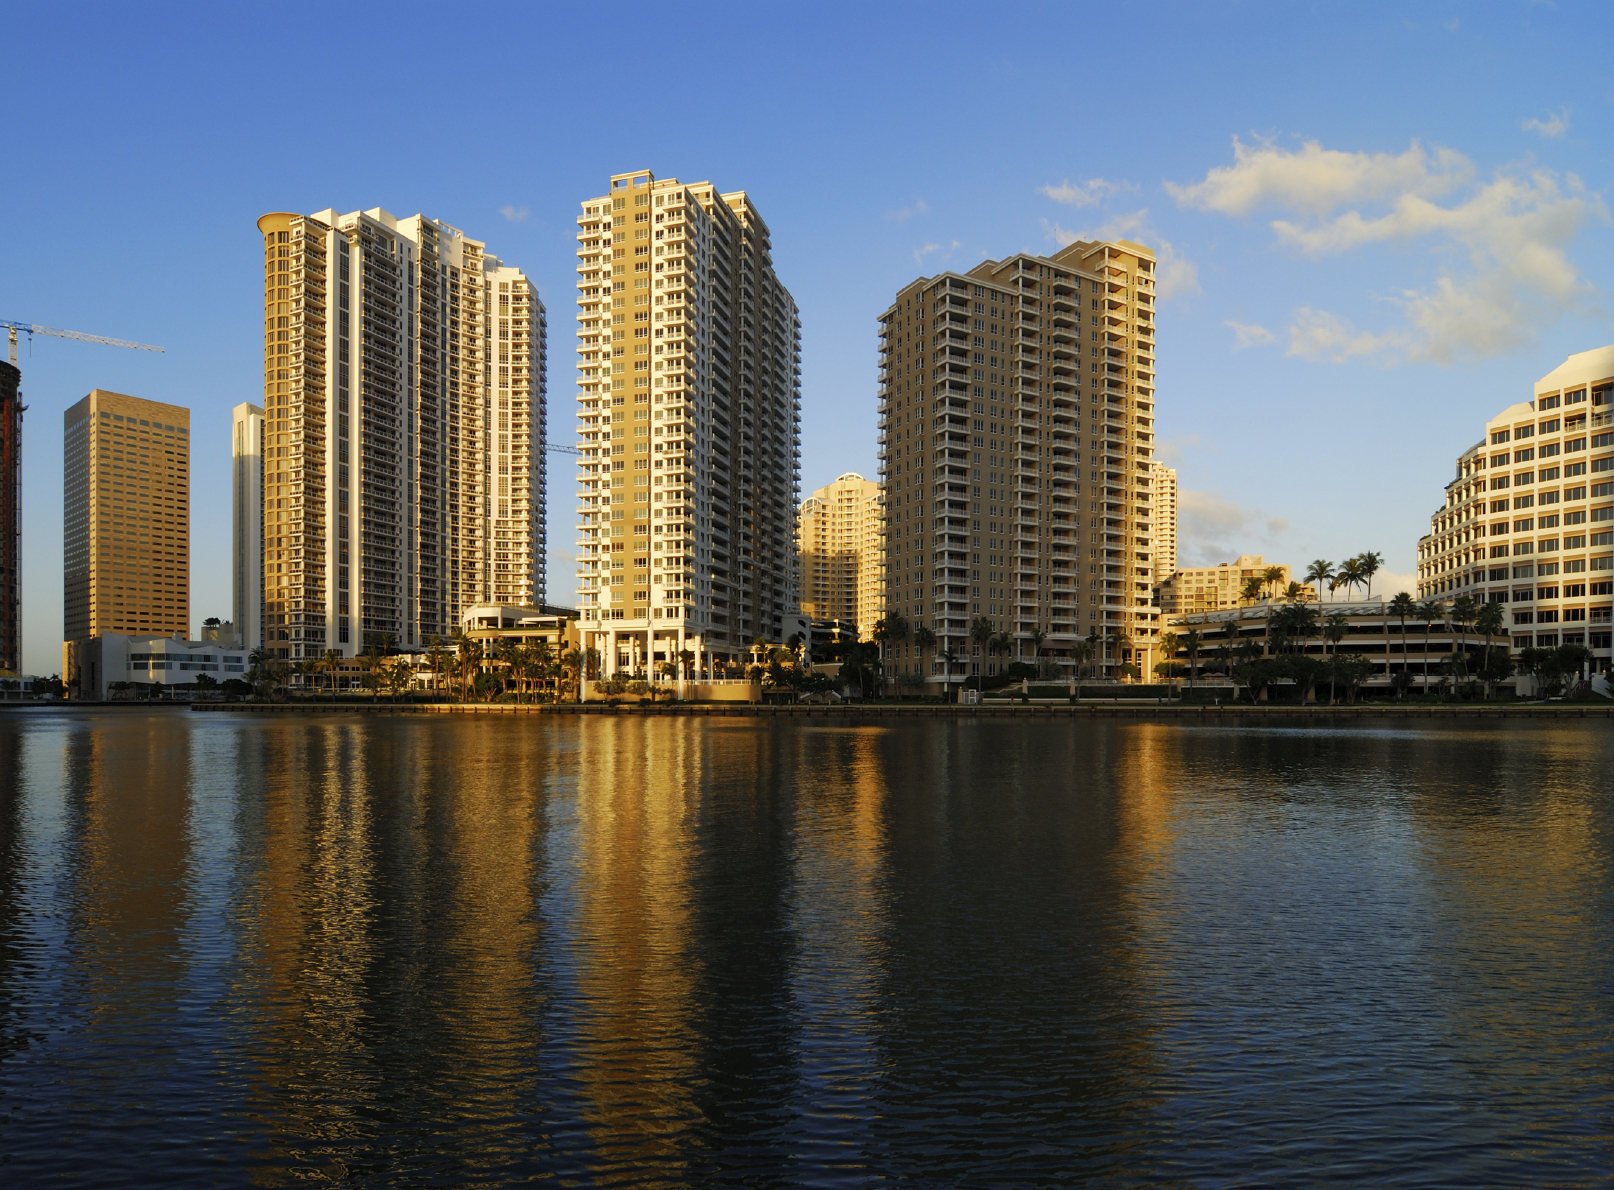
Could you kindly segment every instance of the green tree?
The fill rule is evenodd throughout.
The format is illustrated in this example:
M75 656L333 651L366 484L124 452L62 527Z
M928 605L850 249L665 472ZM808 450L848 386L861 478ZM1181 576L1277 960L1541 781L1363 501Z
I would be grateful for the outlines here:
M1040 650L1046 636L1040 626L1035 626L1027 635L1032 645L1032 662L1037 668L1039 676L1041 675Z
M1495 668L1492 659L1492 637L1505 634L1505 619L1500 604L1488 602L1479 608L1475 621L1475 629L1485 636L1485 651L1481 669L1482 679L1485 683L1485 697L1488 699L1494 696L1496 679L1491 676Z
M1334 566L1331 561L1319 559L1313 561L1309 566L1305 575L1305 581L1315 586L1316 590L1320 593L1324 585L1329 583L1334 577ZM1329 592L1332 596L1332 586Z
M1408 676L1408 681L1397 686L1392 680L1392 685L1396 690L1399 698L1410 684L1410 655L1406 642L1406 623L1409 616L1415 613L1417 605L1411 594L1403 591L1397 594L1389 603L1388 610L1400 618L1401 632L1402 672Z
M1368 551L1358 556L1357 560L1361 576L1366 585L1367 598L1371 599L1372 593L1372 578L1382 568L1383 560L1382 554L1376 552Z
M1190 691L1192 690L1197 666L1198 654L1201 642L1201 632L1197 629L1191 629L1183 635L1182 642L1188 658L1188 678Z
M1275 596L1279 585L1282 581L1284 576L1284 570L1282 566L1273 565L1265 568L1262 577L1262 584L1270 597Z
M1263 581L1261 577L1251 576L1243 581L1240 593L1240 597L1243 602L1252 605L1260 600L1263 587Z
M1335 672L1332 666L1332 659L1338 658L1338 646L1348 633L1348 617L1343 613L1336 612L1327 616L1324 621L1323 634L1331 648L1331 656L1326 663L1330 666L1329 670L1331 691L1331 702L1336 701L1336 695L1334 687Z
M1423 675L1423 690L1426 695L1429 691L1429 642L1434 625L1438 620L1444 627L1445 604L1436 598L1420 603L1415 614L1425 622L1422 671Z
M1455 675L1459 680L1467 679L1469 668L1469 660L1466 642L1467 633L1477 617L1479 605L1471 594L1464 594L1457 597L1451 605L1451 621L1458 631L1459 639L1458 651L1455 655L1461 660L1460 672Z

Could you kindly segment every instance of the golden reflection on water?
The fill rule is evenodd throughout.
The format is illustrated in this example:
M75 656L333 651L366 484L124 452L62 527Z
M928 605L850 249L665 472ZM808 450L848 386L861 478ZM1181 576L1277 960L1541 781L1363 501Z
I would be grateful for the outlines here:
M582 1013L578 1078L589 1100L585 1113L594 1145L617 1161L660 1171L663 1178L676 1180L686 1153L680 1135L697 1113L691 1097L694 1048L690 1021L693 986L700 972L690 946L691 883L695 828L708 758L697 734L639 720L589 718L578 724L576 864L579 868L577 938L581 959L578 981Z

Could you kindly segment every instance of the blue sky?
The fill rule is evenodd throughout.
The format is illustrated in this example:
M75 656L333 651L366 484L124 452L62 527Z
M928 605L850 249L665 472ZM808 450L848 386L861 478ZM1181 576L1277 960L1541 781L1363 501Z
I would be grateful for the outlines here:
M1567 354L1610 343L1610 10L1590 4L1221 4L766 6L735 10L665 5L5 6L9 106L0 202L8 234L0 274L0 316L164 345L161 356L40 338L24 356L26 668L58 671L61 616L61 411L97 385L193 409L193 619L229 614L228 425L231 405L258 397L258 214L377 207L447 220L535 278L551 314L550 405L560 431L571 428L574 211L611 173L640 168L750 192L773 230L776 268L803 311L803 488L851 469L874 475L876 315L912 277L1022 250L1049 252L1072 234L1118 234L1150 244L1169 262L1159 322L1159 430L1182 476L1184 559L1209 562L1252 551L1295 564L1375 549L1404 577L1457 452ZM570 595L567 468L551 478L551 596Z

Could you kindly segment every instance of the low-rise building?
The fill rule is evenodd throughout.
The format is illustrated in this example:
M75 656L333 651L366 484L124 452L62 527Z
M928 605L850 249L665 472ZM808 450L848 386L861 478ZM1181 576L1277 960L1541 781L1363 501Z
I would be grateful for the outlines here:
M194 696L198 678L205 677L202 687L246 677L249 663L245 651L204 641L191 641L175 636L138 635L105 633L63 643L63 679L71 699L86 701L106 701L110 695L169 698Z
M1282 595L1293 580L1288 564L1266 563L1263 555L1242 555L1236 561L1213 566L1178 569L1158 587L1160 612L1166 616L1206 612L1235 607L1252 602L1243 595L1245 584L1252 579L1259 581L1268 596ZM1311 584L1301 584L1299 598L1314 601L1319 594ZM1278 572L1277 577L1269 577L1273 570Z

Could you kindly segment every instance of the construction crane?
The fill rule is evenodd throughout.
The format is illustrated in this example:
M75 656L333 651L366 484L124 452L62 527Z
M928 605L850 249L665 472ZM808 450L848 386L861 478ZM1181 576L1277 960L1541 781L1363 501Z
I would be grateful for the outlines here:
M119 347L164 353L165 348L126 340L82 333L63 329L0 319L0 327L7 327L9 342L9 361L13 367L19 363L18 346L18 335L20 331L31 336L38 334Z
M580 453L577 447L545 442L545 450L551 452L558 452L576 455Z

